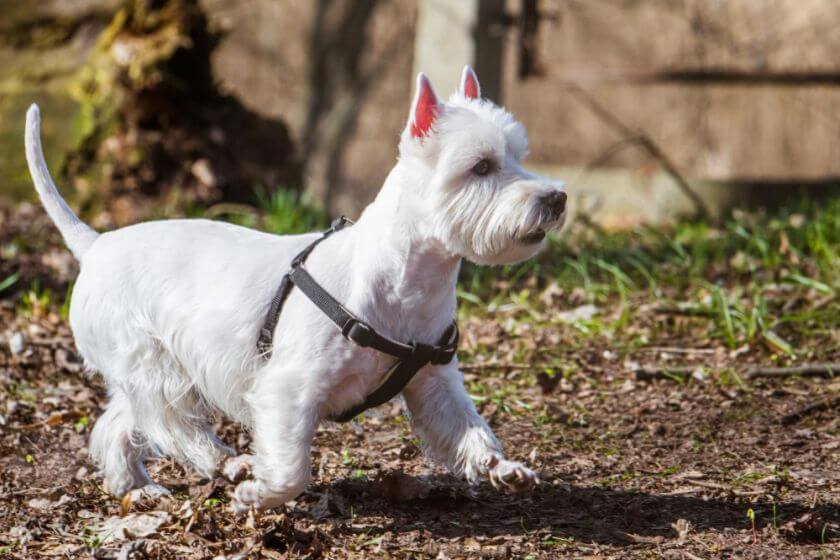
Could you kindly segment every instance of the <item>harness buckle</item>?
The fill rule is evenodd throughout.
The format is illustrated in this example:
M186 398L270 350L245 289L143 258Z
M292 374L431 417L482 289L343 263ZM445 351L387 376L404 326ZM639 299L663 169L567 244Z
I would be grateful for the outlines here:
M353 224L353 221L343 215L341 215L332 222L330 226L330 230L334 232L342 229L349 224Z
M368 347L372 343L374 336L374 331L369 325L357 319L351 318L344 325L341 332L343 337L361 347Z
M420 361L424 362L425 364L434 362L436 348L434 346L416 342L411 344L413 348L412 354Z

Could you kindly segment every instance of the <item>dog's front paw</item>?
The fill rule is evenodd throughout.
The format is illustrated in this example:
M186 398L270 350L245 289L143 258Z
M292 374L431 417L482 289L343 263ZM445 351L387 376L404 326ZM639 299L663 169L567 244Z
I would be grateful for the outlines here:
M509 492L518 493L527 491L538 485L540 481L538 475L533 471L521 463L516 461L509 461L503 458L496 456L491 456L487 462L487 471L489 479L494 488L498 490L504 490Z
M238 456L228 458L224 463L222 470L223 476L231 482L235 483L245 479L252 471L254 463L254 455L243 454Z
M235 489L231 503L232 510L238 512L246 512L252 507L258 510L267 509L280 506L296 497L301 492L298 490L283 492L275 492L270 490L263 482L256 480L246 480L238 484Z

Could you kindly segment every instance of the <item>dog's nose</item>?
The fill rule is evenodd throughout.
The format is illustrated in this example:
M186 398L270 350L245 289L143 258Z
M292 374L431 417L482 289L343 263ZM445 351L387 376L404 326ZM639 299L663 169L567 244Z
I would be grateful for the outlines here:
M550 193L543 196L542 201L545 206L551 210L552 214L557 217L561 216L565 210L566 207L567 197L566 193L562 191L553 191Z

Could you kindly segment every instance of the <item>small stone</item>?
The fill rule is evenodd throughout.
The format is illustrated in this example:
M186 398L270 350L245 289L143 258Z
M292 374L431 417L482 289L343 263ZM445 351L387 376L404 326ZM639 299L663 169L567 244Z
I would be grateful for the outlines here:
M8 341L9 349L14 356L23 352L26 346L24 336L21 332L18 331L13 333L10 337Z
M82 481L86 479L88 475L88 470L86 467L82 466L76 472L74 476L74 479L78 481Z
M40 510L45 511L50 509L53 504L49 499L41 498L34 498L28 501L28 506L31 508Z
M208 187L215 187L218 182L215 174L213 171L209 160L203 158L195 161L192 165L190 171L195 178L204 185Z

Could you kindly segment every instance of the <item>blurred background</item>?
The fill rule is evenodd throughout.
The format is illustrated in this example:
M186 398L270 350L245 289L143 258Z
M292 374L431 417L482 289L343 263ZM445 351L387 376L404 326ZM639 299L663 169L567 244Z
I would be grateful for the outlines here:
M718 215L729 208L836 190L840 173L840 4L831 0L460 0L317 0L313 2L192 0L1 0L0 5L0 198L12 202L34 196L23 158L22 130L26 107L34 100L41 104L46 151L56 178L72 202L101 228L158 215L196 214L196 208L214 208L213 214L287 203L290 191L326 213L355 215L373 198L395 159L398 136L406 119L415 72L429 73L441 97L453 91L464 63L476 66L485 94L509 108L530 131L532 168L568 181L577 213L608 228L621 228L699 214Z

